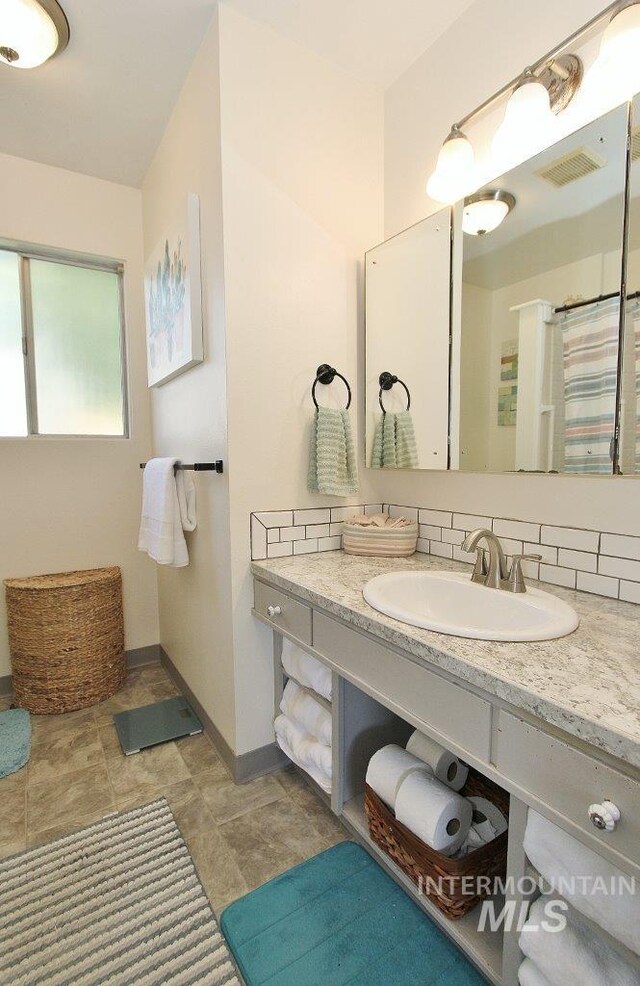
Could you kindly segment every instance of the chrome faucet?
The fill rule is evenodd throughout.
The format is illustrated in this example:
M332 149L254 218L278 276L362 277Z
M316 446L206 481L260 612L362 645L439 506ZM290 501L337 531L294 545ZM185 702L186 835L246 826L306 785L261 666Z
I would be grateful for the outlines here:
M495 534L487 529L477 529L467 535L461 546L462 550L469 553L475 550L477 554L472 575L472 581L490 588L502 589L508 591L520 593L526 592L526 586L521 565L523 560L541 560L541 555L535 554L519 554L513 556L511 567L507 573L507 561L501 543ZM488 549L489 561L487 566L486 553ZM479 544L484 541L486 545L486 549Z

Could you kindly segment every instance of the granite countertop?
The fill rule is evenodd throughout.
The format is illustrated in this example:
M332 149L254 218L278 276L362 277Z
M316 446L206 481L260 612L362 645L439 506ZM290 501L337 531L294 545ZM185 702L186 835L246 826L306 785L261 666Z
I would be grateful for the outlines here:
M410 626L377 612L365 602L361 589L372 577L389 571L470 570L466 565L419 554L404 559L364 558L335 551L252 562L252 571L256 576L429 663L436 666L632 765L640 767L640 609L639 605L530 582L570 603L580 615L580 625L572 634L555 640L535 642L493 642L450 636Z

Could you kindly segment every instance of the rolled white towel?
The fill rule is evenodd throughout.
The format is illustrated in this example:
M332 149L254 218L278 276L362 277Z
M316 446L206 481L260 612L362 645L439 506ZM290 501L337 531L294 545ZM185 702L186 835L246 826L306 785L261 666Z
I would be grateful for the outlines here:
M289 639L285 638L283 642L282 655L282 664L286 672L293 677L301 684L312 689L329 701L332 697L332 673L330 669Z
M414 771L407 776L400 785L396 798L396 819L407 827L426 844L444 855L450 856L461 847L469 831L472 817L472 807L468 800L450 789L431 774Z
M330 748L321 743L303 730L294 722L284 715L279 715L273 724L277 736L282 736L302 766L316 768L323 772L329 779L332 775L332 752Z
M292 679L290 679L285 687L280 706L281 711L300 726L304 730L326 746L331 746L332 736L332 718L330 712Z
M519 967L518 978L520 986L550 986L549 982L546 978L534 964L530 959L525 959Z
M630 882L621 870L535 811L529 809L524 844L526 854L533 865L555 890L571 903L574 908L592 920L640 956L640 893L611 893L612 884L617 890Z
M468 767L453 754L421 731L415 730L406 745L407 751L418 757L427 763L435 777L455 791L461 790L468 777Z
M316 767L303 764L289 746L284 736L276 731L276 742L288 758L295 764L306 772L326 793L330 794L332 786L331 778L326 776L321 770Z
M418 758L409 753L401 747L391 743L377 751L370 759L366 774L366 782L391 809L395 812L397 792L404 780L412 773L417 771L426 774L430 774L429 768Z
M521 949L546 978L551 986L567 986L575 984L582 986L640 986L640 972L618 954L604 939L600 937L578 912L565 903L566 912L554 906L552 912L545 911L545 905L554 903L554 898L540 897L533 904L519 939ZM557 916L566 917L566 926L560 930L548 930L557 927ZM543 920L548 926L547 930L542 924Z

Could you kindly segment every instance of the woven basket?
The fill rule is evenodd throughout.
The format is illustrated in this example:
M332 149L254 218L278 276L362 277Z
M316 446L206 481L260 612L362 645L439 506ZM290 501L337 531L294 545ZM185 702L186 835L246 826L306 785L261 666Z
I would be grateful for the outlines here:
M393 813L367 784L365 788L365 807L371 838L439 909L450 918L458 920L485 898L491 896L490 889L476 887L476 877L490 877L489 884L496 878L505 878L506 872L508 832L504 833L486 845L459 859L451 859L432 849L395 818ZM464 796L482 796L493 802L508 818L509 796L504 790L475 771L470 770L468 780L460 793Z
M353 524L344 522L342 532L342 547L344 552L349 554L374 557L407 557L415 553L418 539L418 523L413 523L403 528L383 528Z
M5 580L14 704L37 714L62 713L93 705L113 695L126 680L121 576L120 568L109 568Z

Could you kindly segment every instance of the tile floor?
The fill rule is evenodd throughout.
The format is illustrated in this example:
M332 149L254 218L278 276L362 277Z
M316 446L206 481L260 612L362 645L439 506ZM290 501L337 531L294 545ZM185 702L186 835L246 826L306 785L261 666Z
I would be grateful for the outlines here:
M32 754L28 765L16 774L0 779L0 859L93 823L106 814L143 804L162 794L167 798L193 857L202 882L217 913L231 901L283 871L348 837L344 828L294 770L285 770L237 786L206 736L190 737L126 757L122 754L111 718L113 713L175 695L177 690L159 664L131 670L123 690L95 708L57 716L33 716ZM10 700L0 697L0 709L7 708Z

